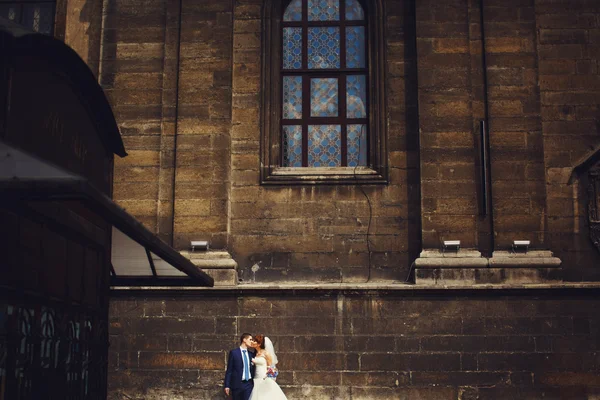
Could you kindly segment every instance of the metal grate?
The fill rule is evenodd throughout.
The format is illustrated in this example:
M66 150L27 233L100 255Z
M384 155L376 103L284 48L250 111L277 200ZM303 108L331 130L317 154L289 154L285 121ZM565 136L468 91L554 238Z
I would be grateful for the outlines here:
M62 399L90 399L100 397L104 391L106 360L107 333L103 323L93 312L75 309L71 307L63 308L44 305L26 305L10 301L0 303L0 399L39 399L43 398Z

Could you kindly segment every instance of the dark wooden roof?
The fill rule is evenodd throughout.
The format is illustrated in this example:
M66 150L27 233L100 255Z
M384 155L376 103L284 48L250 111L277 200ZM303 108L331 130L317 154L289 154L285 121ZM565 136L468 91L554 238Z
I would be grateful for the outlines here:
M95 122L101 139L107 150L122 157L127 155L110 105L102 89L90 69L74 50L61 41L52 37L32 32L23 27L0 17L0 51L2 63L10 63L11 58L24 55L31 56L50 66L54 66L63 71L70 81L72 89L77 91L81 100L88 112L89 118Z
M588 171L598 163L600 162L600 144L596 148L578 160L573 169L569 181L571 183L578 177L582 174Z

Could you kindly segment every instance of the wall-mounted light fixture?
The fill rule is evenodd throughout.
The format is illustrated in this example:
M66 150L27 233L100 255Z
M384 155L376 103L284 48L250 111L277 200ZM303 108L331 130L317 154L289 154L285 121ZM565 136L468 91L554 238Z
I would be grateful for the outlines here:
M450 251L459 251L460 247L460 240L444 240L443 243L443 252Z
M191 246L192 252L196 250L196 249L204 251L207 251L209 248L209 242L207 241L191 241Z
M528 240L514 240L513 243L512 248L514 252L527 252L530 245L530 241Z

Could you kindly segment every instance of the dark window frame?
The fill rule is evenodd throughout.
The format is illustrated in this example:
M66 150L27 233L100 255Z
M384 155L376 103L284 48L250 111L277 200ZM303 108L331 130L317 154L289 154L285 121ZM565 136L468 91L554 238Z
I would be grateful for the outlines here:
M266 3L263 10L263 19L261 105L261 184L388 184L388 178L385 79L385 58L383 5L380 0L359 0L365 11L366 21L347 21L344 25L339 21L311 21L309 26L339 26L341 30L353 25L365 26L367 67L363 69L349 69L283 70L282 57L282 38L283 26L282 15L289 2L273 0ZM367 118L359 120L367 125L368 138L367 167L282 167L283 156L281 126L297 120L282 120L282 79L284 75L319 77L327 77L366 74L368 79L367 94ZM310 109L305 106L311 102L306 100L306 86L311 83L304 83L303 98L303 118L318 119L318 124L324 124L326 117L310 117ZM345 101L345 83L338 81L340 103ZM302 26L303 22L286 22L285 26ZM346 109L339 106L338 120ZM341 46L345 46L344 36L340 35ZM341 47L340 57L344 57L345 53ZM307 46L306 40L303 40L303 48ZM305 50L302 57L306 57Z
M0 6L15 5L19 10L19 20L9 20L26 28L44 35L54 36L55 31L57 24L57 11L58 7L57 0L0 0ZM52 11L51 10L52 19L49 32L43 32L35 31L32 26L26 25L24 20L26 17L24 12L25 6L35 6L38 5L51 5Z
M598 251L600 251L600 163L589 170L587 176L588 181L587 183L588 205L588 219L590 239Z

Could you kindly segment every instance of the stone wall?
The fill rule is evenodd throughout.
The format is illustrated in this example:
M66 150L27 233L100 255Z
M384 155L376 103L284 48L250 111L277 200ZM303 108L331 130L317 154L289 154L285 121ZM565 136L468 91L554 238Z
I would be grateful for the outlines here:
M597 251L590 243L587 224L587 195L585 186L571 186L567 184L573 166L593 148L598 145L600 120L600 65L600 3L593 1L560 1L538 0L536 4L536 25L539 33L538 43L539 84L541 95L541 103L546 172L547 214L547 227L549 244L569 266L600 265ZM566 278L572 280L586 279L593 280L600 278L600 271L596 268L573 268L566 271Z
M299 399L381 400L418 399L460 400L473 399L593 399L600 395L600 318L597 312L600 302L597 289L534 291L495 290L481 291L350 290L342 291L312 290L305 291L248 290L164 294L120 295L111 302L109 399L223 399L221 392L228 350L237 346L241 332L264 333L273 339L280 361L279 383L290 400Z
M477 21L477 9L473 10L470 4L476 2L458 1L439 2L433 1L415 1L417 7L416 20L420 143L423 247L438 249L443 240L461 240L462 247L477 248L480 244L478 234L482 220L478 219L478 182L476 130L483 111L481 90L474 96L473 84L480 72L474 58L479 54L481 45L470 44L479 38L477 29L470 29L470 21Z
M598 64L599 5L593 0L487 0L483 11L487 86L484 76L479 2L472 0L422 1L384 0L387 108L381 114L386 115L389 185L348 185L260 186L260 120L262 0L206 1L201 4L173 0L119 1L108 0L104 2L100 78L114 109L129 156L115 162L114 199L176 249L185 250L191 240L209 240L213 248L228 250L239 265L238 276L245 282L305 281L322 282L350 282L403 280L422 248L438 249L442 239L461 239L463 247L474 248L488 255L494 250L507 250L514 239L530 239L535 248L551 250L563 260L566 281L597 280L600 272L593 268L600 260L587 235L585 188L567 185L570 169L598 141L599 103ZM485 91L490 128L493 216L481 217L478 144L479 122L486 114ZM86 15L86 20L97 21L97 16ZM99 12L90 2L90 13ZM95 69L94 54L89 64Z
M414 19L414 12L404 1L388 1L385 22L388 78L386 89L390 106L387 113L388 137L389 185L355 186L263 186L259 185L261 58L262 3L268 8L271 1L253 0L235 1L233 52L233 104L231 138L232 145L229 247L239 266L239 276L245 281L289 281L364 282L370 274L373 280L390 280L405 276L411 261L417 256L420 249L418 226L419 222L417 151L417 125L409 123L416 114L415 101L407 98L404 88L408 77L414 81L416 72L411 63L415 56L407 51L404 40L414 40L414 33L408 28ZM368 249L373 252L369 258Z

